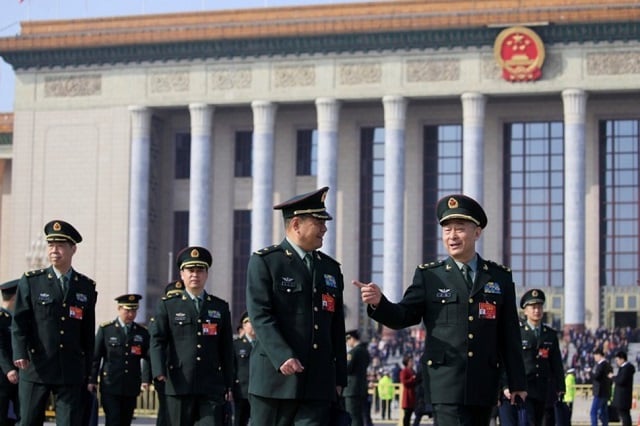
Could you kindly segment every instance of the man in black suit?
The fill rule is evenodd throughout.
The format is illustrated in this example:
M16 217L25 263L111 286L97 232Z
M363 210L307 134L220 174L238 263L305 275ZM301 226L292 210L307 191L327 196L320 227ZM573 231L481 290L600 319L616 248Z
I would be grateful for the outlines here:
M247 271L247 308L258 340L252 353L249 389L252 418L258 420L260 425L328 425L330 420L330 407L347 383L345 333L343 299L343 278L339 262L319 251L327 228L325 222L333 219L325 209L324 200L329 188L324 188L298 196L273 207L282 211L285 224L285 239L279 244L262 249L251 255Z
M256 336L247 312L243 312L240 321L241 336L234 340L234 363L236 376L234 386L234 426L248 426L251 414L248 390L249 382L250 357L252 349L255 344Z
M48 268L26 272L22 277L18 285L12 332L14 363L20 370L19 390L21 426L43 425L46 405L51 392L55 397L56 424L77 426L82 421L83 393L90 375L95 338L95 305L97 297L95 282L71 268L72 259L82 238L79 232L69 223L59 220L55 220L46 224L44 230L48 244L48 258L52 265Z
M169 424L184 426L199 424L219 426L224 425L225 404L231 397L231 389L233 382L233 341L229 307L226 301L207 293L204 289L212 259L211 255L206 248L193 246L184 249L177 255L177 263L184 289L183 293L173 293L162 298L150 327L151 341L151 363L153 375L158 381L165 382L165 395Z
M512 403L519 397L526 398L526 383L512 274L509 268L481 258L476 252L475 245L487 223L487 217L481 206L470 197L456 194L446 196L438 201L436 212L442 231L442 241L449 255L446 260L419 265L416 269L413 281L398 304L387 300L375 283L352 282L360 289L363 302L369 305L367 309L370 317L393 329L399 329L417 324L422 320L427 330L426 348L421 360L426 403L432 403L438 426L476 425L483 426L489 424L492 409L498 399L500 368L504 364Z
M635 368L632 364L628 362L627 353L623 351L617 352L615 360L619 370L615 376L612 372L609 375L615 385L613 394L612 407L616 408L618 412L622 426L631 426L631 420L630 411L632 406L633 388Z
M343 392L345 400L345 408L350 415L352 422L352 426L362 426L365 424L366 412L369 408L367 403L368 393L368 377L367 373L370 360L370 356L367 347L367 343L360 341L359 331L354 329L346 332L346 342L349 349L347 353L347 376L348 382L346 387Z
M15 302L15 296L19 280L11 280L0 285L0 290L2 294L2 308L0 308L0 419L0 426L9 425L14 425L17 419L19 411L18 388L18 370L13 364L13 355L11 343L11 325Z
M590 410L591 426L598 426L598 417L601 421L603 426L608 426L608 403L611 393L612 382L610 375L612 372L612 368L608 361L605 359L603 350L600 348L596 348L593 353L594 359L596 363L591 372L593 396L592 404Z
M92 372L88 388L91 393L95 392L99 377L101 401L105 414L105 426L111 426L129 425L132 421L138 395L142 389L147 389L150 381L149 361L149 349L150 339L147 329L134 321L136 316L141 296L137 294L125 294L114 299L118 302L118 318L100 325L97 333Z

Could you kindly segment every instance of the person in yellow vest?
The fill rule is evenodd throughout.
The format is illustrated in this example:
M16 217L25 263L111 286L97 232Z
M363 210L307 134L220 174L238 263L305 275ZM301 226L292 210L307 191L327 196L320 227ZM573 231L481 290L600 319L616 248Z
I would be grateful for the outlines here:
M384 370L382 372L382 376L378 382L377 387L379 397L381 401L381 420L391 420L391 414L392 400L393 402L395 388L391 378L388 371Z
M572 410L576 392L576 383L575 368L569 368L566 373L565 378L565 392L563 401L568 407L568 414L569 424L572 416Z

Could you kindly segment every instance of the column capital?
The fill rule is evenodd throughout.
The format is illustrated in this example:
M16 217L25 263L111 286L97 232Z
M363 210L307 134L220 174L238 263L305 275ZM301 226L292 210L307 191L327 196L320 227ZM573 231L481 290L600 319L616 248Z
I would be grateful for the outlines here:
M463 122L471 124L480 124L484 122L486 101L486 96L483 94L475 92L466 92L461 95L461 98L463 110Z
M562 91L562 95L564 111L564 118L565 124L584 124L586 121L586 103L588 95L586 91L579 89L566 89Z
M317 98L315 102L317 113L317 122L319 131L327 130L331 131L337 129L339 118L339 113L341 102L333 98Z
M213 116L214 108L213 106L203 103L191 103L189 106L191 125L191 132L192 136L199 135L211 135L211 125Z
M150 108L143 106L129 106L128 108L131 117L132 139L137 140L143 137L149 137L151 124L152 111Z
M397 95L385 95L382 99L384 110L384 114L385 128L390 129L405 129L406 112L408 101L405 97Z
M266 132L264 131L272 132L275 120L275 116L277 109L277 104L270 101L266 101L256 100L251 103L254 119L254 132Z

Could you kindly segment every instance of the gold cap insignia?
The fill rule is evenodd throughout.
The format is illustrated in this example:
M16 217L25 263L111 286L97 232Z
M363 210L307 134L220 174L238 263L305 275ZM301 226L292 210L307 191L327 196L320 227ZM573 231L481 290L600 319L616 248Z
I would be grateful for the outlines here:
M537 297L538 296L538 292L535 290L533 290L531 294L533 297Z
M198 250L197 249L193 249L190 254L192 258L198 258L199 256L200 255Z
M137 298L133 295L130 295L128 298L129 301L135 301L136 299Z
M452 209L458 208L459 206L458 202L455 198L451 197L450 199L449 197L448 204L447 202L449 208Z
M56 231L56 232L61 230L61 226L59 222L55 222L53 225L53 230Z
M182 283L180 282L176 282L175 287L176 288L182 288Z

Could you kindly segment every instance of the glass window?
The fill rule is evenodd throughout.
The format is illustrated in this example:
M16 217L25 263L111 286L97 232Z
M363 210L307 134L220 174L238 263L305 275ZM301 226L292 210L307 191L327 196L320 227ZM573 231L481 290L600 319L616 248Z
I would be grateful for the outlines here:
M505 123L505 139L504 164L510 168L506 171L505 202L507 208L505 216L505 229L507 233L505 240L505 262L512 267L515 284L529 287L536 286L562 286L564 225L563 202L564 181L563 166L564 161L563 145L564 147L562 122Z
M233 324L238 324L241 315L246 309L246 272L247 266L251 252L250 244L251 236L251 210L234 210L234 217L233 246L233 265L232 306L231 310L234 316Z
M190 157L191 137L191 133L177 133L175 136L175 179L189 179L190 175Z
M317 176L317 130L298 130L296 136L297 146L296 157L296 172L297 176Z
M235 136L235 177L252 177L252 131L236 131Z

